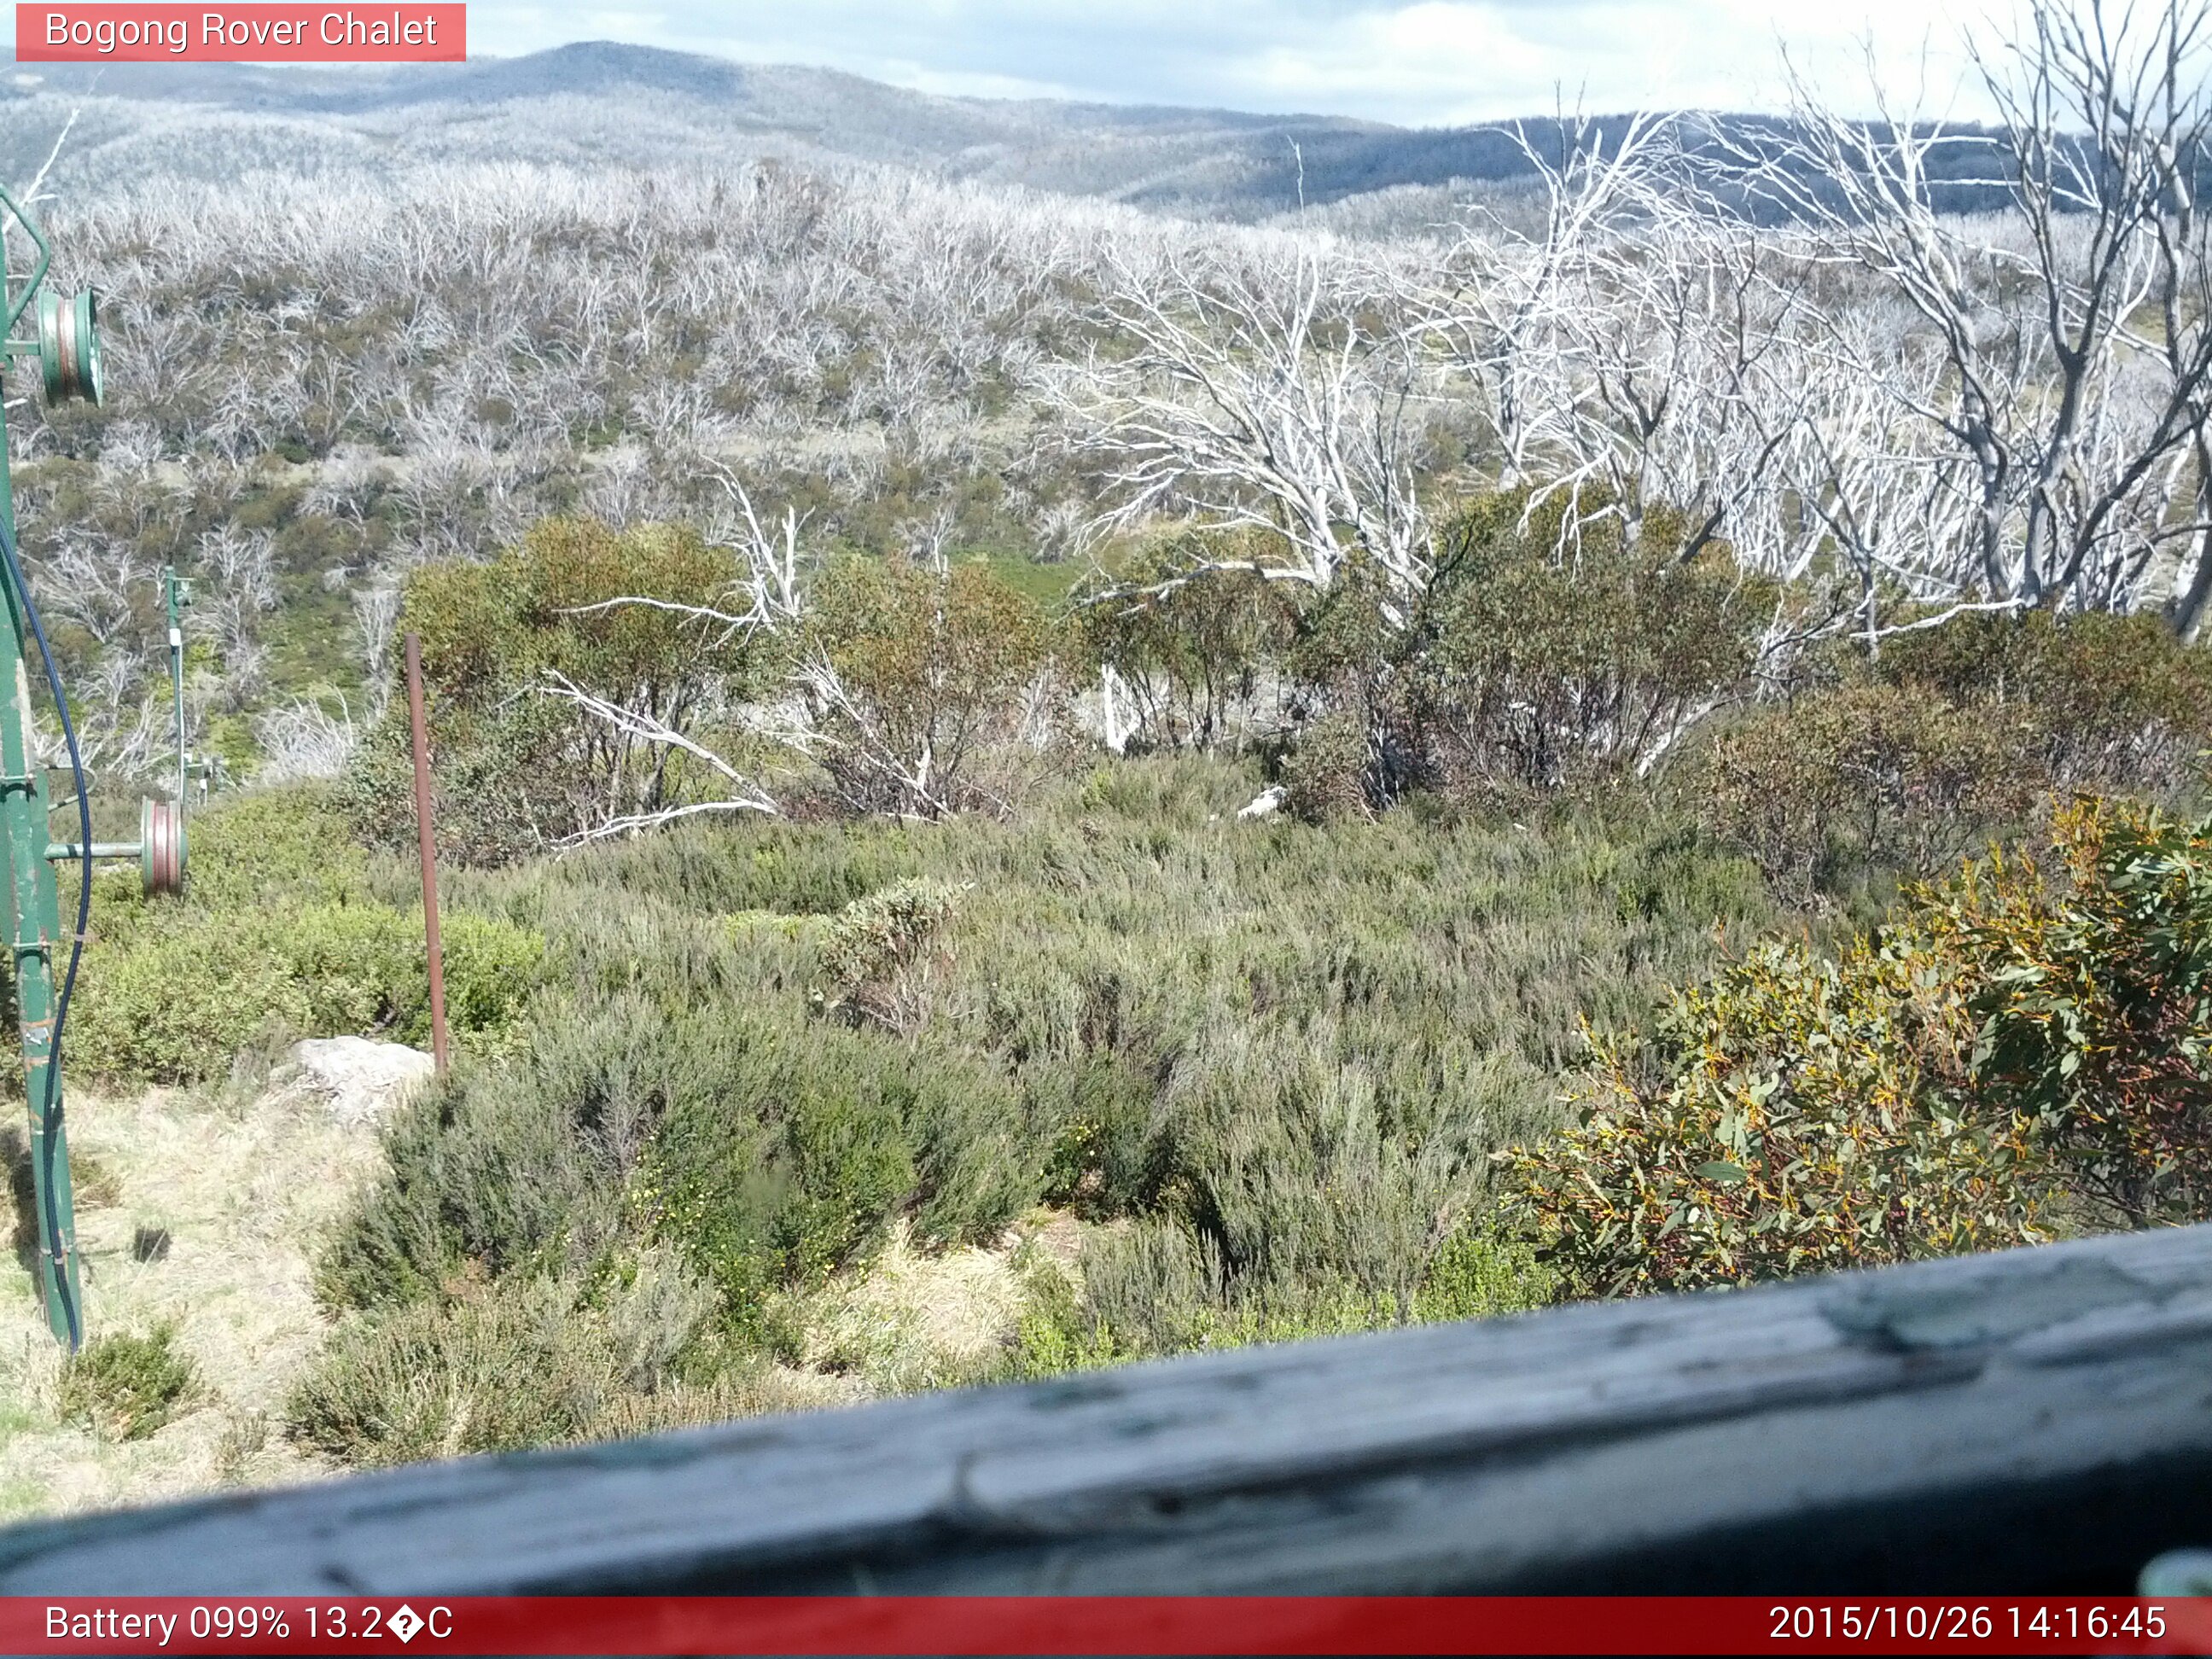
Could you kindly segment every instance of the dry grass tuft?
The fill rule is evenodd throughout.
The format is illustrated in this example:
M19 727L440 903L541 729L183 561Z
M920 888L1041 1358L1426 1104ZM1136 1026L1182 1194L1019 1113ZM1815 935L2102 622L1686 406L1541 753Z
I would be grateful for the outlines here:
M48 1336L21 1249L0 1267L0 1519L139 1504L232 1485L272 1485L313 1478L327 1471L268 1430L293 1379L321 1346L328 1328L311 1292L310 1255L382 1158L372 1130L338 1127L314 1101L270 1096L246 1101L158 1089L133 1099L79 1097L69 1109L73 1150L98 1176L79 1187L78 1237L83 1256L88 1334L146 1334L168 1324L201 1383L173 1420L140 1439L106 1439L61 1414L62 1354Z
M854 1376L870 1394L894 1394L991 1381L1004 1376L1030 1295L1030 1274L1042 1261L1070 1273L1079 1248L1079 1224L1066 1214L1040 1208L991 1245L928 1252L917 1248L904 1221L895 1223L885 1247L865 1270L841 1275L798 1304L804 1364L810 1370Z

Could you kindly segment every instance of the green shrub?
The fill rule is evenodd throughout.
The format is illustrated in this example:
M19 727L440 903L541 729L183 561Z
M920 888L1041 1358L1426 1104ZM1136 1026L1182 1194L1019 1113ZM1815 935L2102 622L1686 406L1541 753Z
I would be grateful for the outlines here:
M2031 771L2051 787L2166 793L2193 781L2197 757L2212 738L2212 653L2184 644L2155 613L2122 616L2094 611L2061 617L2040 609L2011 615L1967 614L1936 628L1902 635L1887 641L1871 672L1884 683L1927 692L2020 734Z
M2079 801L2060 813L2052 834L2061 879L2022 860L1995 860L1929 899L1929 929L1973 969L1967 1004L1979 1023L1973 1081L1988 1110L2029 1116L2043 1126L2073 1194L2089 1202L2094 1217L2127 1225L2197 1222L2212 1211L2212 818L2180 822L2134 804Z
M1749 853L1778 888L1800 901L1863 867L1929 879L1995 838L2019 830L2039 799L2080 789L2119 790L2167 799L2195 787L2197 756L2212 738L2212 653L2181 644L2156 617L2093 613L2062 617L2039 610L2017 615L1970 614L1887 640L1871 662L1848 646L1830 655L1795 702L1741 720L1715 740L1703 779L1705 822L1718 836Z
M1145 546L1105 582L1078 596L1073 619L1076 648L1087 669L1110 668L1117 677L1126 745L1134 753L1185 747L1208 750L1249 737L1271 698L1270 681L1279 681L1279 660L1294 639L1297 611L1291 584L1270 581L1251 571L1212 568L1254 551L1218 533L1202 538L1183 537Z
M721 1356L709 1374L695 1376L708 1346L712 1301L666 1261L632 1261L592 1287L559 1278L522 1278L471 1288L458 1301L410 1304L349 1322L336 1333L287 1400L286 1431L295 1442L345 1465L374 1468L433 1458L648 1434L819 1402L753 1358Z
M377 1035L419 1044L428 1036L428 983L420 915L365 902L229 911L187 905L149 918L133 932L88 951L68 1034L72 1060L93 1075L117 1080L194 1081L224 1073L238 1052L261 1036ZM544 943L534 934L489 918L456 913L442 919L449 1024L463 1036L501 1031L516 1018L538 976Z
M421 917L373 896L369 860L326 792L313 786L244 792L192 817L190 882L182 898L146 902L131 875L96 883L93 940L85 953L66 1039L70 1064L109 1081L194 1082L228 1073L240 1051L264 1038L357 1034L421 1043L428 1039L428 981ZM442 921L448 1022L462 1037L496 1037L510 1026L543 976L544 938L531 930L449 906Z
M594 1424L626 1388L619 1357L599 1322L581 1316L574 1287L550 1279L526 1280L453 1304L418 1303L341 1329L293 1391L287 1407L289 1433L303 1445L349 1465L367 1468L588 1438Z
M913 1030L927 1017L929 969L949 961L949 951L941 941L957 911L957 890L943 882L914 878L850 903L832 921L819 946L820 981L810 994L816 1006L825 1012L878 1024L897 1032Z
M653 1144L643 1194L658 1235L676 1245L721 1293L728 1317L740 1327L756 1322L767 1295L782 1286L811 1285L875 1249L892 1213L915 1197L926 1176L917 1132L933 1114L921 1090L954 1094L957 1085L915 1083L913 1055L884 1036L811 1024L781 1029L763 1021L745 1021L733 1036L708 1086L685 1095ZM951 1237L1003 1224L1012 1209L978 1217L953 1214L935 1218Z
M1073 1370L1097 1369L1128 1357L1117 1351L1111 1333L1085 1316L1077 1286L1056 1267L1045 1267L1027 1276L1024 1304L1017 1322L1015 1339L1006 1360L1006 1376L1012 1380L1036 1380L1057 1376Z
M491 866L527 855L591 822L592 798L571 747L580 718L550 698L520 689L481 718L458 712L430 715L435 839L441 858ZM410 843L415 835L410 729L404 709L387 708L385 718L368 732L347 769L343 787L356 837L370 845L393 851Z
M1428 1256L1419 1288L1407 1302L1375 1292L1326 1269L1302 1280L1279 1280L1261 1287L1233 1273L1210 1238L1182 1222L1157 1219L1091 1238L1083 1253L1079 1286L1054 1269L1035 1276L1019 1323L1011 1367L1015 1376L1035 1376L1194 1349L1343 1334L1401 1324L1492 1317L1545 1306L1556 1293L1556 1279L1527 1242L1476 1227L1463 1228Z
M233 1057L264 1032L307 1030L310 1022L306 990L251 933L263 932L233 918L199 914L179 918L131 941L112 940L87 950L68 1030L69 1062L88 1074L116 1081L187 1081L220 1075L229 1068Z
M503 1065L458 1069L446 1085L420 1094L385 1130L388 1171L361 1200L318 1264L319 1291L342 1308L434 1298L470 1277L541 1273L587 1278L605 1266L623 1231L626 1189L670 1105L713 1090L726 1040L714 1020L674 1018L633 991L587 1007L554 999L539 1008L516 1055Z
M1084 1258L1084 1336L1137 1354L1493 1311L1539 1300L1540 1275L1504 1247L1470 1243L1469 1218L1486 1212L1496 1097L1481 1086L1424 1090L1346 1050L1346 1033L1325 1019L1304 1030L1201 1037L1182 1059L1142 1123L1146 1145L1120 1153L1134 1183L1138 1225L1095 1239ZM1487 1305L1478 1299L1476 1252L1492 1249Z
M1958 707L1924 690L1856 684L1757 714L1723 733L1712 746L1703 798L1704 822L1723 842L1743 848L1777 888L1802 902L1833 882L1853 860L1927 879L2027 812L2039 784L2021 732L1978 708Z
M161 1323L144 1334L116 1333L92 1340L67 1363L60 1378L58 1402L64 1416L81 1422L106 1437L124 1442L148 1437L169 1423L198 1395L200 1388L196 1364L177 1348L173 1326Z
M771 630L743 628L697 613L728 604L739 573L734 555L687 528L643 525L618 532L590 520L544 520L491 562L422 565L408 579L401 623L421 635L441 845L466 860L495 863L596 826L608 818L683 805L720 781L681 751L637 739L552 691L563 683L612 702L636 720L690 735L714 708L744 699L781 671L781 644ZM344 797L360 830L372 841L398 847L413 837L406 705L395 696L352 769Z
M750 1329L772 1291L814 1282L874 1249L892 1214L908 1210L921 1237L938 1243L990 1236L1036 1198L1044 1153L1023 1133L1018 1101L989 1069L941 1054L919 1054L887 1035L811 1020L795 998L766 1012L719 1006L671 1012L633 989L592 1007L550 1004L508 1062L463 1073L402 1113L386 1133L391 1173L366 1195L326 1252L319 1273L323 1295L343 1306L435 1297L472 1276L597 1275L624 1241L648 1236L677 1249L717 1293L732 1325Z
M249 790L218 797L215 804L191 814L188 904L210 910L234 911L272 905L309 906L358 902L368 896L368 860L335 793L324 785L306 783ZM134 916L145 914L133 879L111 896ZM157 902L151 912L161 915L175 907Z
M1677 1289L1996 1247L2047 1237L2059 1221L2197 1221L2212 1212L2212 1071L2203 1035L2212 1024L2212 820L2179 824L2144 806L2081 802L2059 813L2051 834L2063 881L2026 858L1996 855L1938 886L1917 891L1885 930L1829 962L1802 944L1769 944L1674 1000L1646 1054L1617 1040L1599 1044L1598 1083L1578 1127L1504 1155L1525 1208L1572 1288L1585 1294Z
M1081 1261L1082 1297L1061 1322L1071 1350L1141 1358L1202 1346L1228 1316L1228 1289L1218 1245L1178 1218L1152 1218L1087 1241Z
M1374 769L1366 727L1357 708L1333 710L1305 728L1279 769L1285 809L1301 820L1317 824L1369 815L1368 781Z
M1557 1294L1556 1275L1538 1258L1528 1241L1488 1229L1468 1227L1452 1237L1433 1256L1413 1301L1414 1318L1423 1322L1479 1319L1530 1310L1548 1304Z
M1636 778L1651 770L1709 715L1746 692L1782 595L1774 584L1744 575L1722 546L1688 547L1689 522L1672 510L1648 511L1632 540L1607 501L1589 489L1537 495L1523 489L1473 498L1439 536L1431 582L1413 603L1359 557L1347 559L1325 596L1296 617L1296 641L1283 658L1303 721L1349 718L1365 736L1364 793L1376 805L1434 787L1474 801ZM1325 746L1331 757L1350 758L1340 735Z
M824 744L822 761L843 801L858 811L934 817L969 810L1003 813L1059 768L1065 736L1065 696L1053 657L1051 635L1042 608L979 563L961 563L940 573L897 561L848 559L823 574L811 595L805 641L810 666L799 681Z
M1303 1282L1241 1280L1229 1271L1212 1240L1178 1221L1163 1218L1092 1238L1084 1249L1081 1296L1063 1307L1032 1304L1022 1336L1017 1364L1027 1373L1042 1374L1056 1358L1070 1364L1097 1364L1190 1351L1356 1333L1405 1322L1412 1311L1387 1297L1374 1296L1340 1275L1326 1274Z
M1606 505L1585 493L1558 493L1537 505L1521 491L1481 498L1469 506L1445 535L1433 586L1401 643L1411 743L1423 753L1432 775L1456 786L1550 787L1586 778L1630 773L1663 755L1691 726L1745 688L1778 599L1772 585L1746 576L1722 547L1686 552L1688 521L1672 511L1650 511L1634 543L1626 540L1618 519L1601 516L1568 534L1567 515L1595 514Z
M988 1243L1042 1198L1051 1121L1037 1113L1001 1068L985 1059L938 1047L909 1057L903 1115L920 1180L905 1200L916 1238L926 1246Z
M1577 1295L1688 1289L2001 1247L2045 1237L2032 1124L2012 1117L1982 1120L1966 1087L1975 1034L1954 967L1913 939L1859 944L1834 963L1796 944L1764 945L1705 985L1681 992L1658 1024L1648 1060L1621 1042L1600 1046L1598 1081L1579 1125L1506 1158L1553 1261Z

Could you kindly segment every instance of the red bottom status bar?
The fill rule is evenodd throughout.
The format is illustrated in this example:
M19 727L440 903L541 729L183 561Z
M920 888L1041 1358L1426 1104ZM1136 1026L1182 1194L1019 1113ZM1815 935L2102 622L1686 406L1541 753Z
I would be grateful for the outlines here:
M16 1655L318 1654L951 1656L1808 1654L1937 1652L2071 1655L2212 1654L2212 1599L1595 1597L445 1597L369 1598L0 1597L0 1652Z

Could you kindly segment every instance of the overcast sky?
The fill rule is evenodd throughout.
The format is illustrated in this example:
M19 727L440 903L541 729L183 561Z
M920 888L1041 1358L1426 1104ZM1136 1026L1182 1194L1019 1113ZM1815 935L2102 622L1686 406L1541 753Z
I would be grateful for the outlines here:
M1780 99L1778 41L1845 100L1866 80L1860 40L1873 38L1885 79L1902 90L1928 80L1931 104L1960 115L1975 113L1971 100L1955 100L1961 24L1990 15L1987 3L1888 0L720 0L597 7L475 0L469 7L471 52L514 55L569 40L606 38L759 61L830 65L921 90L988 95L1036 95L1349 114L1407 125L1455 125L1550 108L1558 91L1594 110L1654 107L1774 108Z

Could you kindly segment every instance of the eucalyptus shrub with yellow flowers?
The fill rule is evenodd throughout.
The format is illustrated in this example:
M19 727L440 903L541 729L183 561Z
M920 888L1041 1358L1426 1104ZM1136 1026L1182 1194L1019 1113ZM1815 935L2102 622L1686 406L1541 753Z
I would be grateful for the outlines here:
M1911 892L1894 924L1828 961L1802 942L1769 942L1673 1000L1648 1042L1602 1042L1579 1123L1546 1142L1499 1154L1521 1202L1571 1288L1596 1295L1692 1288L2033 1243L2061 1228L2203 1219L2212 1202L2212 822L2178 823L2144 805L2083 800L2056 814L2049 861L1995 854L1945 883Z
M2042 1237L2039 1184L2029 1176L2038 1145L2030 1122L1978 1114L1970 1079L1976 1032L1956 965L1931 954L1923 938L1904 935L1862 943L1832 963L1799 943L1765 943L1705 984L1676 994L1648 1045L1603 1042L1581 1122L1547 1142L1502 1154L1568 1284L1587 1295L1687 1289L1999 1247Z
M2082 800L2060 812L2053 835L2059 871L2051 875L2021 860L1991 860L1930 903L1929 922L1948 950L1974 968L1971 1006L1978 1023L1973 1079L1986 1110L2026 1114L2042 1124L2068 1189L2095 1220L2130 1226L2203 1220L2212 1212L2212 817L2189 822L2134 804Z

